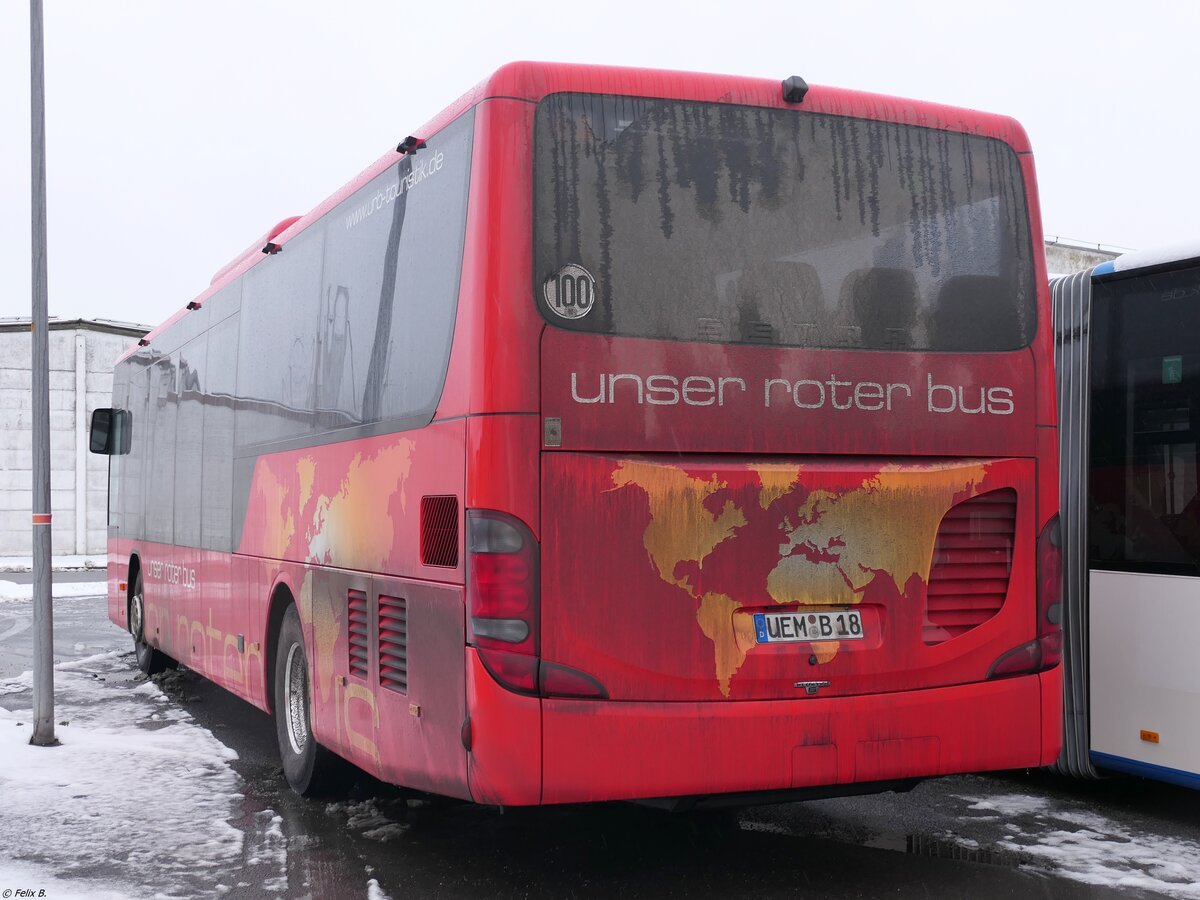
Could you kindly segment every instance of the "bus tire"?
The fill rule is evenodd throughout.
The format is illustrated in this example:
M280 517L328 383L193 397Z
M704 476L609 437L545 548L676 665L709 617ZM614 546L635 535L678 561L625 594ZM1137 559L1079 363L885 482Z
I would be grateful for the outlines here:
M274 669L274 708L278 743L283 771L290 787L300 796L321 796L336 793L342 784L344 765L339 758L315 740L311 727L311 689L307 656L300 619L293 603L286 609L280 625Z
M145 639L145 610L143 580L139 571L133 584L134 588L129 600L128 617L129 629L133 639L137 667L143 673L149 676L177 666L174 660L149 644Z

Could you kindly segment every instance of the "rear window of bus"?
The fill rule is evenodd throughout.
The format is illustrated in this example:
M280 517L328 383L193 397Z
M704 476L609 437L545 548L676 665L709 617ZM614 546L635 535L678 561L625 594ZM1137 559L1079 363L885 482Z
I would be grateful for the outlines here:
M1036 331L1036 292L1025 189L1016 153L1002 141L954 132L791 110L603 95L555 94L540 102L535 125L535 291L542 313L551 324L584 332L663 339L828 348L929 351L1000 351L1024 348Z

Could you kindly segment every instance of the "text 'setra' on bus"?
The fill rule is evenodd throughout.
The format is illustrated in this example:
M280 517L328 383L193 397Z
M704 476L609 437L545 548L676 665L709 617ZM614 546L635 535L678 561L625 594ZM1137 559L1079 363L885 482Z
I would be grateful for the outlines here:
M521 63L497 71L306 216L284 222L218 274L210 287L118 361L112 409L99 414L93 448L110 454L110 618L131 631L144 672L178 661L275 716L286 778L299 793L320 792L343 759L390 783L489 804L522 805L622 799L751 802L907 787L923 776L1050 764L1060 749L1058 482L1052 338L1033 162L1025 131L1005 117L803 83L645 70Z

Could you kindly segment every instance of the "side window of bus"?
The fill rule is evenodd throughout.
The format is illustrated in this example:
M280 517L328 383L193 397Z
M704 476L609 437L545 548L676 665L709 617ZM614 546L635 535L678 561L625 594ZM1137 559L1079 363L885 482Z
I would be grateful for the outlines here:
M321 290L316 372L318 425L322 430L395 418L408 427L429 422L440 397L449 357L461 270L474 115L468 112L439 133L414 155L406 155L329 214L323 285Z
M120 497L121 509L121 527L123 535L140 537L144 536L145 518L145 468L148 464L148 449L153 437L151 420L149 412L149 395L150 373L146 353L142 352L134 355L130 360L128 403L133 425L131 434L130 453L123 457L124 475L124 488Z
M196 513L201 505L203 493L202 475L204 408L204 397L208 372L206 361L208 334L201 334L184 345L179 352L176 378L178 403L176 418L176 446L174 478L174 543L183 546L194 547L199 545L200 533L200 520Z
M317 316L322 259L323 223L318 222L287 242L282 252L261 261L243 276L241 318L237 372L239 407L236 413L237 443L242 446L289 439L311 431L313 424Z
M233 550L231 532L231 498L233 494L234 404L238 358L238 317L236 313L213 326L208 335L206 378L204 392L201 524L200 546L205 549L228 552ZM226 290L236 292L239 287L235 284Z
M151 452L144 457L145 525L145 535L148 540L166 543L173 543L174 507L174 465L178 403L177 370L179 355L177 353L156 359L150 369L148 406L150 413Z

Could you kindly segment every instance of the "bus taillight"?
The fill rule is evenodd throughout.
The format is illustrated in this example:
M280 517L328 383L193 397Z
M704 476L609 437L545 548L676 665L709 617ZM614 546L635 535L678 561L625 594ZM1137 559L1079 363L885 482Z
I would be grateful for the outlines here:
M1059 518L1056 514L1041 531L1037 545L1037 638L1007 652L994 662L987 676L992 678L1040 672L1059 664L1062 647L1062 571L1061 528Z
M589 674L570 667L540 661L539 620L538 547L527 527L518 519L496 511L468 510L467 606L469 621L468 639L493 678L507 689L523 694L580 699L603 699L609 697L604 686Z
M535 695L538 691L538 554L537 545L527 527L515 517L493 511L469 510L467 514L467 603L469 623L468 641L476 647L482 661L494 678L508 689Z

